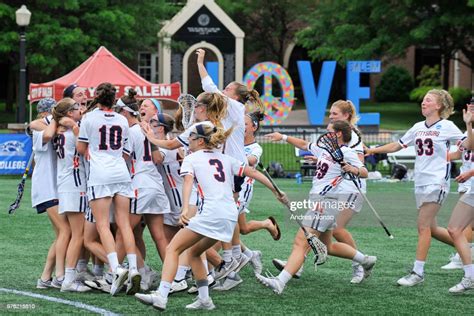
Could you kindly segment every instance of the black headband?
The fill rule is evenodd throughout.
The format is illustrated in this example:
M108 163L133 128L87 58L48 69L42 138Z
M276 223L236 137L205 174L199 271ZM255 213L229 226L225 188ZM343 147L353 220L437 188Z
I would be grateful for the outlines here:
M69 97L71 98L73 97L73 93L74 89L75 89L79 86L76 84L73 84L69 85L65 90L64 88L63 94L63 98Z

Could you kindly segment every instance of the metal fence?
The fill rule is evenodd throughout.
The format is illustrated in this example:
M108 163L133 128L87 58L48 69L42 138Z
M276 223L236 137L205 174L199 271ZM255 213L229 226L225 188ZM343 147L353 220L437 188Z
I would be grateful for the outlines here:
M263 149L262 163L267 167L274 163L279 163L285 171L291 173L306 172L303 156L304 152L299 151L292 145L282 142L273 142L263 136L269 133L278 131L287 135L303 139L309 142L315 142L319 136L326 132L326 129L322 127L294 127L280 126L278 127L262 127L256 139ZM403 135L404 131L384 131L376 132L371 131L367 132L362 132L362 141L367 146L380 145L396 141Z

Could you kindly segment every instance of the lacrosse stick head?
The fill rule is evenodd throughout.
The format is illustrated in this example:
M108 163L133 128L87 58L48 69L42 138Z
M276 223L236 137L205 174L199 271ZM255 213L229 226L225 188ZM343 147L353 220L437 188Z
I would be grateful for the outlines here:
M335 162L342 163L344 158L342 151L338 143L338 141L337 136L335 132L327 132L319 137L317 141L317 146L322 149L326 151L332 158Z
M22 181L18 186L18 191L16 200L10 206L8 212L9 214L13 214L19 207L21 199L23 195L24 189L24 181Z
M327 248L325 244L318 239L315 235L309 234L306 237L309 244L314 254L314 264L315 266L324 264L327 260Z
M183 127L187 129L189 127L193 124L194 120L194 109L197 101L196 101L195 97L190 94L181 94L178 99L178 102L182 110L182 121Z

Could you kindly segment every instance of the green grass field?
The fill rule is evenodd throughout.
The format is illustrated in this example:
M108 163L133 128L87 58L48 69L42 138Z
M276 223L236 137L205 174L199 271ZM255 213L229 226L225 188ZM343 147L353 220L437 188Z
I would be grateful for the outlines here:
M223 293L210 292L217 307L213 314L390 314L426 314L453 315L472 314L472 296L452 296L447 291L449 287L457 283L462 275L462 270L446 271L440 269L453 249L433 240L426 269L426 284L413 288L399 288L395 283L397 279L405 274L412 264L416 245L416 214L412 182L391 183L376 183L370 182L368 186L369 197L394 235L395 240L389 240L367 207L353 220L350 229L362 252L378 256L378 261L372 277L360 285L350 285L351 265L349 261L331 257L327 263L314 270L310 259L306 261L303 279L290 281L284 293L278 296L257 282L248 266L241 272L244 282L232 291ZM156 313L153 309L139 303L133 298L121 294L115 297L99 293L87 293L83 294L61 293L54 289L38 290L34 286L41 272L47 250L54 236L46 215L37 215L30 205L29 181L21 207L14 216L7 215L7 208L16 196L17 177L1 177L0 182L0 220L1 226L0 250L2 254L0 280L0 288L15 289L80 302L102 308L120 314L145 314ZM297 226L289 220L287 212L272 196L263 186L257 185L248 218L261 219L273 214L278 220L282 229L282 239L275 243L267 232L261 231L242 238L251 249L260 249L263 254L264 268L276 275L277 271L271 264L271 258L286 258L290 252L293 239ZM61 314L84 314L84 310L61 304L33 298L0 292L0 314L10 313ZM293 201L305 199L311 185L309 181L297 186L294 180L279 180L278 183ZM167 312L173 314L185 314L184 306L192 301L193 297L185 293L173 296L169 299ZM457 200L457 193L452 193L439 215L439 224L446 226L451 211ZM161 264L147 232L146 241L149 248L147 262L157 270L161 270ZM12 310L10 304L35 304L34 309Z

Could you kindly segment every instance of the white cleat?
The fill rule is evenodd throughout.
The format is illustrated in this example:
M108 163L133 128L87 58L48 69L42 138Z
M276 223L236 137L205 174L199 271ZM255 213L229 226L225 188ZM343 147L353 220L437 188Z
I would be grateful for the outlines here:
M37 283L36 288L39 289L45 289L52 288L51 282L52 284L52 279L50 279L46 281L41 280L41 278L37 280Z
M401 278L397 281L398 285L402 286L406 286L411 287L424 282L424 277L419 275L413 271L411 273Z
M463 264L460 257L458 253L454 254L456 255L451 255L450 258L450 262L447 264L441 267L441 269L448 270L461 269L463 268Z
M261 283L267 287L271 288L276 294L281 295L285 287L285 285L276 277L269 275L265 277L261 275L256 275L257 280Z
M215 278L214 276L215 281L217 281L224 278L225 277L231 272L235 270L239 266L239 262L235 260L237 259L232 258L230 262L226 263L223 261L220 266L216 269L215 274Z
M135 294L135 298L142 303L148 305L153 305L153 307L159 310L164 311L166 308L167 301L168 299L162 296L161 295L158 291L154 291L150 294L145 294L137 293Z
M236 275L232 278L229 276L228 275L225 279L219 280L220 284L216 285L213 289L217 291L227 291L232 289L237 286L244 281L242 279L238 274L234 274Z
M251 260L250 258L250 263L253 269L255 274L261 274L263 269L263 265L261 260L262 254L260 251L252 251L253 253Z
M287 261L278 259L273 259L272 262L275 267L280 271L282 271L285 267L287 263ZM293 278L300 279L303 272L304 266L303 264L300 269L293 275Z
M365 258L361 265L364 271L363 279L367 279L370 276L375 265L377 260L377 257L375 256L365 256Z
M466 291L473 290L474 288L474 279L463 277L461 281L461 282L454 286L449 289L449 292L453 294L462 294L466 292Z
M353 273L352 274L352 278L350 282L352 284L360 284L364 279L364 269L361 264L357 264L352 266Z
M98 278L98 279L91 281L84 281L84 284L89 287L89 288L98 290L110 294L111 286L111 284L104 278Z
M113 279L110 294L113 296L118 293L123 286L124 284L127 280L128 274L128 270L123 268L119 266L116 271L113 275Z
M87 292L91 290L92 289L83 284L79 281L75 281L68 284L64 282L62 284L60 292Z
M210 297L206 300L202 300L198 298L195 299L194 303L187 305L186 304L186 309L197 310L201 309L204 310L211 310L215 309L215 306L211 298Z
M169 294L171 294L169 295L180 292L185 291L188 289L188 285L185 279L184 279L180 281L173 280L171 287Z
M138 270L134 269L129 271L129 277L126 292L127 295L133 295L139 292L140 288L141 280L141 276Z

